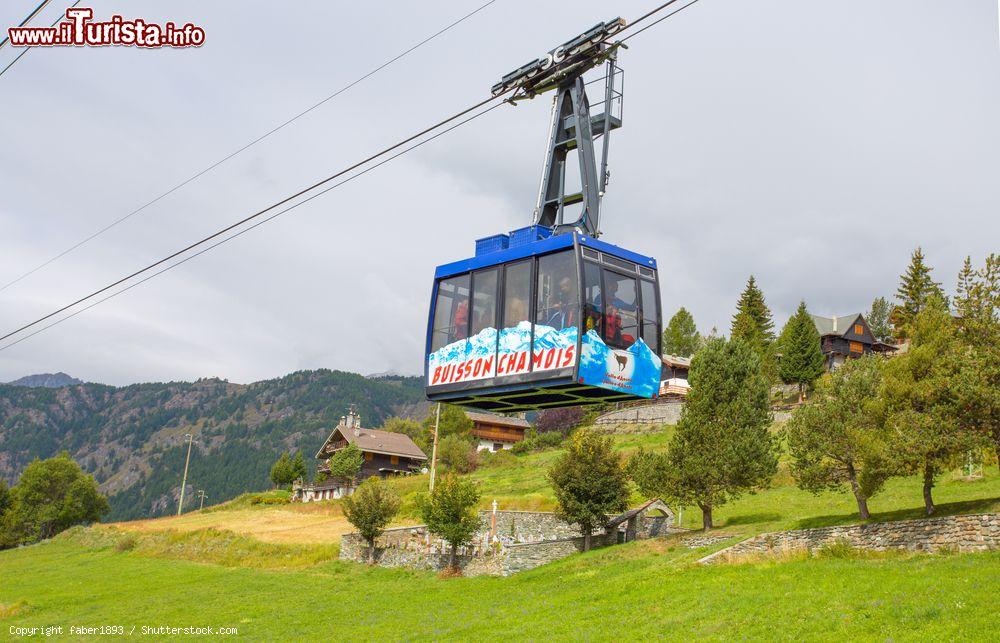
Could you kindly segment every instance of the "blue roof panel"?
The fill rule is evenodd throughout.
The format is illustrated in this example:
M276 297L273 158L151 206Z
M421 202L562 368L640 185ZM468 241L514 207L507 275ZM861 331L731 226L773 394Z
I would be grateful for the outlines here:
M575 233L564 233L531 243L504 250L445 264L437 267L435 273L435 279L447 277L543 254L573 246L575 237L579 240L580 244L638 264L656 270L656 260L597 239Z

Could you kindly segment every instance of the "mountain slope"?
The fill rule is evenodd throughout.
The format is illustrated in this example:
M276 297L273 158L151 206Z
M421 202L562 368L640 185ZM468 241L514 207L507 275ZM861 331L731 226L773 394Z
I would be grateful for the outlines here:
M269 467L281 450L301 450L308 462L349 404L356 404L366 426L376 426L392 415L423 417L427 407L419 377L392 377L369 379L352 373L322 370L296 372L281 378L242 385L216 379L182 382L139 384L120 387L84 383L55 389L0 385L0 476L12 484L26 464L36 457L45 458L65 449L98 481L112 504L111 520L151 517L175 510L187 447L185 433L195 436L188 478L189 490L205 489L213 502L267 487ZM193 490L186 495L186 504L194 500Z
M57 388L74 385L83 384L83 381L72 377L62 371L54 374L48 374L50 373L29 375L9 383L9 385L16 386L30 387Z

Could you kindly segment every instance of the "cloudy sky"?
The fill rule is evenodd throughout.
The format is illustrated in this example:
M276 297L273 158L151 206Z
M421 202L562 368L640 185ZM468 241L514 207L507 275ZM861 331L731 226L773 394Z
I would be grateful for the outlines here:
M756 275L780 325L803 298L816 314L844 314L866 309L874 296L891 294L910 253L919 244L949 290L964 256L1000 251L1000 53L996 0L808 0L700 0L698 4L634 38L620 61L626 71L625 124L612 143L610 185L603 212L604 239L659 258L665 314L683 305L692 311L701 330L727 330L735 301L749 274ZM362 372L419 372L433 266L473 254L473 239L528 224L534 201L549 110L548 96L516 108L504 107L281 218L0 354L0 382L37 372L65 371L83 379L113 384L216 376L244 382L320 367ZM93 1L95 14L200 23L208 34L205 47L176 51L127 48L65 48L31 51L0 79L0 285L153 198L486 1L418 3ZM654 1L550 3L498 0L471 19L47 268L0 292L0 335L151 262L485 96L501 75L601 20L641 15ZM17 24L37 3L33 0L9 0L0 4L0 25ZM70 0L54 0L35 24L48 24ZM18 52L0 48L0 69Z

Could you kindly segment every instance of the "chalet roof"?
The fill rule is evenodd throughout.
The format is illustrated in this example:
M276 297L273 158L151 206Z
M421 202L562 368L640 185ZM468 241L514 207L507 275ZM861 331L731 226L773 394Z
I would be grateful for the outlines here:
M466 415L472 422L479 422L511 427L528 429L531 424L522 418L510 417L506 417L493 414L465 411Z
M349 443L357 446L361 451L378 453L393 456L401 456L421 460L426 460L427 456L407 435L380 430L363 428L358 427L354 428L338 425L331 433L317 454L319 459L329 443L335 442L338 435Z
M848 315L833 317L826 317L810 314L818 332L822 336L835 335L840 336L848 332L851 326L861 315L861 313L856 313Z
M691 363L691 359L675 355L662 355L661 358L663 363L673 367L690 367Z

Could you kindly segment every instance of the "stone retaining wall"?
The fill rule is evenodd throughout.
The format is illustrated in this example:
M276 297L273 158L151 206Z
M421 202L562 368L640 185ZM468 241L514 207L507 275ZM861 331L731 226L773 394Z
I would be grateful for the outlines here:
M662 402L660 403L652 403L642 406L617 410L598 416L594 421L594 425L641 424L676 424L680 418L683 402Z
M487 574L504 576L551 562L583 550L583 538L575 526L567 524L550 512L496 511L495 540L491 531L492 511L480 511L481 526L471 545L458 548L458 565L466 576ZM424 525L387 529L376 543L375 562L381 566L441 570L448 566L450 549L447 542L429 533ZM641 539L664 536L685 531L673 526L673 516L641 515L636 522L635 537ZM339 558L358 562L368 562L368 546L357 532L342 535ZM609 534L597 533L591 536L591 548L618 543L619 532L615 531Z
M761 534L701 559L702 563L719 562L747 555L799 550L812 550L837 542L843 542L860 549L875 551L895 550L933 552L944 549L962 552L973 552L1000 549L1000 514L980 514L877 523L838 526Z

